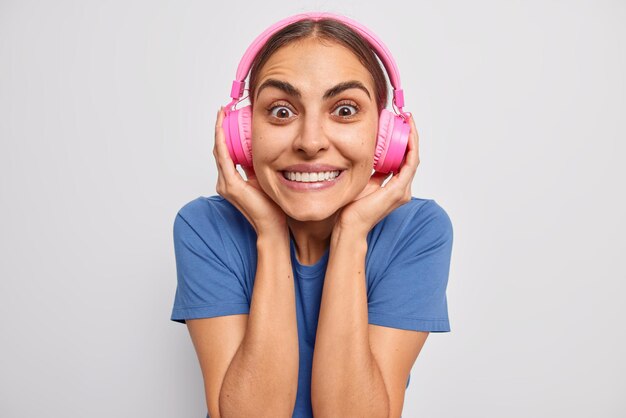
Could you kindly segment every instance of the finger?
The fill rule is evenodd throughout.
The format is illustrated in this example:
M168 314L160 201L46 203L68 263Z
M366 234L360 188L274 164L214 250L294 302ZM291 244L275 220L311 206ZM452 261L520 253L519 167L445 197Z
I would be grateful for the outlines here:
M215 127L215 142L214 146L217 154L219 158L225 157L224 152L228 153L225 141L225 137L222 125L225 117L225 113L222 107L218 110Z
M407 162L409 166L417 168L419 161L419 137L412 114L409 119L410 127L410 134L408 144L408 151L406 156Z
M399 194L394 189L388 187L393 180L393 176L391 181L384 187L379 187L374 191L357 200L361 200L358 211L360 217L370 225L374 225L377 223L402 204L404 203L398 198ZM375 180L376 182L387 177L387 175L381 173L377 175Z
M217 112L216 117L216 122L214 128L215 131L214 134L217 138L219 126L221 122L220 121L220 113L222 108L220 107ZM215 140L214 142L214 146L213 151L217 158L219 143L218 145L218 142L220 141Z

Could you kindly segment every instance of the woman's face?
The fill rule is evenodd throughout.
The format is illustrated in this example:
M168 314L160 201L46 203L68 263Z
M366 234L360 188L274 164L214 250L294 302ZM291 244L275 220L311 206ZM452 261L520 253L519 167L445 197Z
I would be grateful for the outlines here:
M378 127L378 115L373 78L350 50L338 44L310 38L281 48L272 55L259 72L252 114L252 144L253 166L259 184L270 198L276 202L289 217L300 221L314 221L327 219L344 206L354 200L365 187L371 175ZM319 173L339 171L339 177L327 182L328 173L321 179ZM296 180L285 179L285 172ZM302 182L307 176L310 182Z

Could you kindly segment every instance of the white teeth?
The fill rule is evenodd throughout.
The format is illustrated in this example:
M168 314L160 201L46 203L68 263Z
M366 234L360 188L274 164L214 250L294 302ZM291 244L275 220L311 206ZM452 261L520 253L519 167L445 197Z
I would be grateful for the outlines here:
M284 177L292 181L301 182L309 182L328 181L333 179L337 177L340 173L340 171L312 172L313 173L305 172L288 172L284 171L283 174Z

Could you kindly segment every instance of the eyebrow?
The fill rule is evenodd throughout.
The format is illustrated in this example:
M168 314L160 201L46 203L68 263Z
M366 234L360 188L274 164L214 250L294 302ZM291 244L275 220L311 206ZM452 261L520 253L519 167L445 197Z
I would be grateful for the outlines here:
M302 94L298 89L288 82L270 78L263 82L257 91L255 95L257 99L262 90L267 87L273 87L278 89L293 97L301 98ZM365 92L371 101L371 97L369 91L360 81L354 80L349 80L351 81L342 82L326 90L322 98L326 100L335 96L346 90L355 88L360 89Z

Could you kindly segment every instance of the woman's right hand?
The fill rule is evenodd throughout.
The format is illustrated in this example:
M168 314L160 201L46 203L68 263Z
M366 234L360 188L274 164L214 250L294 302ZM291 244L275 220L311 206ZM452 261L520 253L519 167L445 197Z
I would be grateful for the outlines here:
M217 115L217 121L215 127L215 143L213 152L218 168L218 179L216 189L217 193L222 196L235 206L245 216L256 231L257 235L271 233L285 233L288 229L286 214L261 188L252 169L242 166L249 180L245 181L237 170L228 150L222 125L225 113L221 107Z

